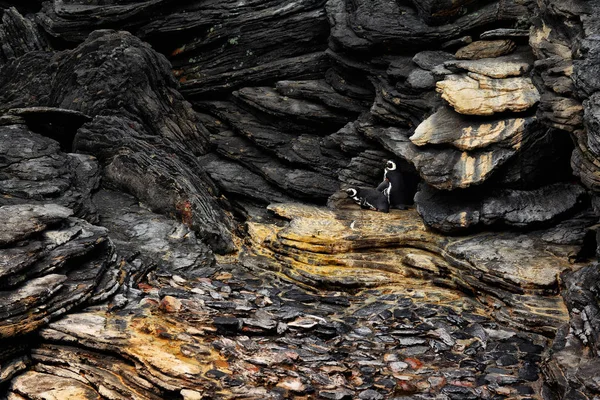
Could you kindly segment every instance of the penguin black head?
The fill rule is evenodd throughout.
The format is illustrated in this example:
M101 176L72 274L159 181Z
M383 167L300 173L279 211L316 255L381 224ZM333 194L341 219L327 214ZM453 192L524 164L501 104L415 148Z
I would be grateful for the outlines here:
M356 197L358 193L358 191L354 188L349 188L345 190L349 197Z
M395 162L390 160L388 160L386 164L386 170L387 170L391 171L396 170L397 167Z

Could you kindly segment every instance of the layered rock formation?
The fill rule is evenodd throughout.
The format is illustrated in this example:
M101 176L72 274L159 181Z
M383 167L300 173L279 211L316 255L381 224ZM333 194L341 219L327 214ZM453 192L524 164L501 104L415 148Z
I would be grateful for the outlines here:
M0 0L0 256L0 394L11 399L66 398L273 398L378 399L407 396L418 399L591 398L599 395L597 266L598 204L598 5L583 1L443 1L345 0L168 2L161 0L22 1L13 8ZM377 186L387 159L396 160L416 207L386 214L361 211L344 199L345 186Z

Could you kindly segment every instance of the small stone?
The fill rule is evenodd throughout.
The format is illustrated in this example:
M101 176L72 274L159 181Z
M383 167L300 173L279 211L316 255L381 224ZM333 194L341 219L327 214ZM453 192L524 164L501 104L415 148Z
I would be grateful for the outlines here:
M359 327L354 330L358 335L363 336L368 336L372 334L373 332L370 328L366 327L362 326L364 327Z
M422 90L426 90L435 88L436 81L432 73L429 71L418 68L415 68L409 75L406 82L411 88Z
M391 371L394 372L400 372L408 368L409 366L409 364L401 361L393 361L395 362L390 362L389 366Z
M354 392L348 389L344 388L339 388L341 389L337 389L334 391L320 391L319 394L320 397L325 399L334 400L349 400L353 398L354 396Z
M359 395L359 399L364 400L383 400L384 396L380 393L376 391L371 389L369 389L362 391Z
M500 366L509 366L514 365L518 363L518 359L515 357L509 354L501 356L497 359L496 364Z
M413 370L420 369L423 365L423 363L419 360L415 358L407 358L404 360Z
M194 390L187 389L183 389L180 391L181 397L182 395L183 400L200 400L203 398L202 394Z
M277 384L277 386L297 393L303 393L305 392L307 387L306 386L299 378L287 377L286 377Z
M217 327L228 330L237 330L241 329L242 325L242 321L237 318L233 317L214 317L213 322Z
M520 378L527 381L537 381L539 376L539 368L534 364L529 362L525 362L521 368L519 369L518 374L519 378Z
M287 325L290 327L292 327L308 329L315 327L318 323L317 319L306 317L300 317L289 323Z
M444 387L446 385L447 381L445 377L438 377L434 376L428 378L428 381L432 390L437 391Z
M172 313L179 312L182 308L182 302L178 299L174 297L170 296L165 296L161 301L159 307L159 309L165 312Z
M227 374L219 370L215 369L210 369L212 370L207 371L205 375L206 376L210 378L220 379L221 378L227 376Z

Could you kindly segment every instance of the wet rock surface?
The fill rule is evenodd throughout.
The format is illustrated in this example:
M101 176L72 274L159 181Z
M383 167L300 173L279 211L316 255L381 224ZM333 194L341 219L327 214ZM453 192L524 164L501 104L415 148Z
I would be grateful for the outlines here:
M0 396L13 400L61 398L128 399L288 398L359 399L592 399L600 395L598 352L598 148L598 7L595 2L511 1L278 0L169 2L164 0L16 1L0 1L0 299ZM395 160L405 183L405 199L414 199L415 207L386 214L359 210L343 192L348 186L377 187L387 160Z

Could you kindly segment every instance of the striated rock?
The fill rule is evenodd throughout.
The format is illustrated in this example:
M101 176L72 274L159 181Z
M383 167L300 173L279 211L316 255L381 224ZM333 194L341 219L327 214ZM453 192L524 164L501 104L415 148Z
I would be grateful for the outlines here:
M538 0L441 1L345 0L167 2L162 0L21 1L17 6L23 17L13 9L1 9L0 140L0 220L8 226L0 236L0 321L0 398L263 398L321 397L335 399L368 398L591 398L600 392L597 376L597 274L587 265L597 243L597 215L585 210L586 196L566 162L572 150L572 171L592 193L599 188L597 122L598 7L594 2ZM338 197L345 184L375 187L387 159L395 159L407 181L419 176L423 181L414 210L378 215L362 212ZM298 200L332 206L333 210L289 204ZM443 236L429 226L466 236ZM236 227L239 220L249 221L246 231Z
M114 249L107 237L107 229L90 225L84 221L70 217L72 210L54 204L40 205L17 205L0 207L0 219L5 227L14 226L19 228L2 237L3 252L0 261L0 274L2 281L0 288L2 322L0 324L0 338L8 338L32 332L74 307L87 301L94 295L96 290L115 290L110 286L106 287L100 283L108 267L113 267L115 262Z
M448 61L452 60L456 57L450 53L442 51L421 51L412 58L412 62L419 66L421 68L425 70L431 71L437 66L441 65Z
M476 73L469 73L465 75L452 75L447 77L442 81L436 82L437 90L446 101L459 113L470 115L492 115L499 112L511 111L518 112L527 110L536 104L540 98L539 93L529 78L517 77L501 79L490 78Z
M310 81L280 81L276 83L276 90L283 95L295 98L310 100L319 102L332 109L344 112L344 114L351 113L355 113L359 114L367 109L369 104L339 93L324 80L314 80Z
M511 53L516 49L516 44L511 40L505 39L503 40L477 41L471 43L466 46L461 48L455 53L455 57L458 59L474 60L488 58L496 58Z
M286 193L270 183L260 175L252 172L237 163L222 159L215 155L209 155L201 158L201 165L215 183L232 199L238 198L246 200L251 199L267 205L272 202L285 202L293 200Z
M193 274L197 271L211 266L214 262L214 256L208 247L197 238L195 232L182 223L158 214L154 213L138 204L135 198L124 193L102 190L93 196L93 201L97 208L100 218L99 223L110 230L110 236L119 254L127 258L131 264L134 260L143 264L137 268L143 271L157 268L180 274Z
M22 16L15 7L6 8L2 7L3 9L0 27L0 43L2 43L2 47L0 51L0 66L9 61L19 57L28 52L49 50L49 45L46 39L41 33L39 28L31 19Z
M387 0L381 0L373 2L361 1L356 3L351 7L345 7L350 4L344 0L332 0L327 3L327 9L330 25L334 27L331 32L331 38L336 45L360 51L376 45L383 45L392 50L401 50L403 46L415 47L430 44L434 41L441 42L456 38L468 30L498 21L516 20L520 16L529 15L526 5L511 2L503 3L492 3L481 6L476 13L468 13L457 18L448 23L435 26L430 26L415 13L412 4L400 4ZM418 2L417 8L435 10L441 5L441 9L454 9L457 13L461 8L462 2L454 3L444 2L440 3L426 2ZM440 16L442 21L446 22L446 14L442 12ZM420 15L432 15L430 10ZM426 4L434 5L429 8Z
M417 127L414 134L409 138L412 143L419 146L430 144L449 144L461 150L470 151L495 145L506 147L520 148L529 126L535 121L533 117L507 119L483 121L476 123L453 111L447 107L443 107Z
M10 205L23 203L38 204L44 204L50 202L62 205L73 209L75 215L93 221L97 221L96 210L90 200L91 192L97 189L100 179L100 173L98 163L94 157L79 154L63 153L60 149L59 143L49 138L32 132L24 125L6 125L0 127L0 192L3 196L0 200L1 205ZM41 118L36 120L41 123Z
M124 4L115 3L108 5L101 1L88 2L84 9L77 3L58 3L48 2L37 15L43 28L53 36L76 42L82 42L91 31L105 28L129 30L171 58L177 77L182 81L184 93L194 95L231 90L237 87L262 84L278 76L276 80L302 78L309 78L325 71L326 65L325 59L319 52L325 48L328 31L327 21L323 7L324 0L309 0L287 5L276 3L240 3L235 0L211 4L190 4L165 7L164 1L141 1ZM271 32L283 28L281 34L275 35Z
M547 225L562 218L575 210L580 203L584 194L584 189L580 185L558 183L533 190L496 189L484 194L467 192L459 194L455 194L451 192L438 191L428 186L424 186L416 193L417 210L427 225L444 232L457 232L480 224L484 225L503 224L518 227L534 227L543 224Z
M482 39L488 39L511 38L529 38L529 30L525 29L497 28L499 29L495 29L488 31L484 32L478 36Z
M429 148L422 149L413 144L408 138L408 132L397 128L382 128L364 124L361 128L368 136L380 141L387 150L408 161L413 165L423 180L429 184L439 189L448 190L467 187L480 184L487 180L493 173L516 154L516 150L512 148L482 149L471 152L461 151L457 149Z
M245 139L235 135L230 131L223 131L218 134L211 135L211 140L217 148L217 152L225 157L239 162L247 168L283 189L285 193L306 198L319 199L325 199L338 189L339 185L335 180L324 175L303 169L296 169L283 164L271 158L259 149L253 146Z
M349 122L347 118L334 112L319 104L292 98L280 95L277 91L270 88L260 87L258 88L244 88L232 93L235 97L257 109L272 116L284 119L291 119L300 123L306 123L309 125L331 125L340 127Z
M232 224L222 211L215 198L218 194L216 188L207 176L197 172L200 168L193 156L205 153L208 145L206 134L198 124L191 108L175 89L176 83L171 74L168 63L148 46L128 33L106 31L93 34L78 48L55 56L56 67L45 72L52 74L51 80L62 83L49 88L45 85L35 86L35 96L18 89L18 73L1 85L6 96L11 96L13 105L28 106L32 99L38 98L41 104L80 111L94 119L78 131L74 145L74 150L95 155L105 169L106 181L135 195L158 212L178 214L205 237L217 251L226 252L232 250L231 234ZM39 57L34 53L30 53L14 61L15 67L30 57ZM113 81L106 82L105 76L110 76ZM182 211L187 203L190 211ZM26 81L28 76L20 76Z
M494 315L502 321L510 320L514 324L543 332L554 332L566 317L557 293L557 274L569 267L567 255L576 249L570 245L546 243L540 239L544 232L526 235L515 233L493 234L484 233L467 237L455 238L445 237L428 231L414 211L364 214L359 211L333 211L295 204L281 204L268 207L273 211L292 222L281 227L259 223L249 223L250 245L242 261L248 265L258 262L264 267L276 270L299 282L313 286L372 286L405 282L412 278L428 279L441 285L496 298L495 303L498 308Z
M553 345L553 354L543 365L545 393L552 393L564 398L574 393L597 395L600 391L598 376L598 361L597 356L599 341L600 326L598 324L598 276L599 270L596 262L575 272L563 274L564 290L564 297L570 313L570 322L563 326Z
M533 63L529 54L521 52L513 55L501 57L476 60L464 60L448 61L444 63L444 67L456 70L462 70L486 76L492 78L505 78L524 75L530 71Z

